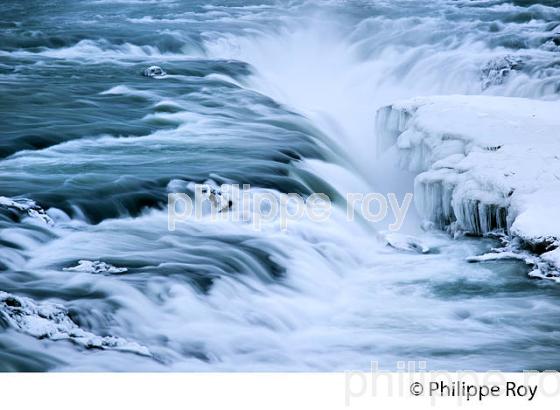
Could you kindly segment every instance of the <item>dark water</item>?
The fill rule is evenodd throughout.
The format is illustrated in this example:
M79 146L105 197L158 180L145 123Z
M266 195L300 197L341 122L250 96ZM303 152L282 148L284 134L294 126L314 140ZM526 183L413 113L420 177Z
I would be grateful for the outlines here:
M467 264L464 257L481 252L492 244L476 240L452 240L442 234L420 233L414 214L404 227L440 250L430 255L405 254L386 248L377 240L374 227L345 221L343 205L325 225L302 221L283 233L273 224L258 232L237 222L189 222L170 233L167 228L166 194L191 182L238 183L277 193L407 191L412 181L388 163L375 161L374 115L378 107L400 98L434 94L491 94L557 100L560 89L560 9L557 1L182 1L2 1L0 12L0 197L33 199L55 220L52 226L0 204L0 290L22 300L0 296L0 370L322 370L367 369L372 359L393 370L398 360L426 360L430 369L559 369L560 292L554 283L529 280L526 267L518 263ZM481 73L486 64L507 54L523 61L515 70L488 83ZM77 265L79 260L101 261L129 270L119 273L95 273L63 270ZM143 77L143 69L156 63L169 74L161 79Z

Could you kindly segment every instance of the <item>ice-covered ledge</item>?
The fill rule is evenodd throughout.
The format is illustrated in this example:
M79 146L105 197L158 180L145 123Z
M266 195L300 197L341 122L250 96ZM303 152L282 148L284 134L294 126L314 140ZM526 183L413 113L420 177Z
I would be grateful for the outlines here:
M402 166L419 174L415 179L415 203L421 215L441 228L448 228L477 235L482 235L495 231L501 231L513 238L519 238L535 252L542 254L542 259L560 266L560 250L554 251L560 244L560 220L558 216L560 196L560 102L505 97L457 96L422 97L398 102L380 109L376 118L378 156L390 147L396 146Z

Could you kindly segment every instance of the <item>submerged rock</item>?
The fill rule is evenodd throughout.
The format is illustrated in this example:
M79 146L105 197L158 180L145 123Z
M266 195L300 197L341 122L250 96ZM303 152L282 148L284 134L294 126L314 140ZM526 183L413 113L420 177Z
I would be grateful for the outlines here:
M82 329L71 320L66 309L61 305L50 303L38 303L29 298L16 296L0 290L0 315L7 321L8 325L24 333L40 339L61 340L67 340L87 348L111 349L131 352L147 356L151 356L150 352L146 347L119 337L111 336L98 336Z
M145 69L143 73L144 76L149 77L159 78L164 76L167 74L161 67L154 65Z
M35 218L40 220L48 225L54 225L53 221L47 214L44 209L39 206L36 202L30 199L26 198L20 198L14 199L2 196L0 196L0 207L5 207L14 210L19 213L23 213L32 218Z
M91 273L123 273L129 270L126 268L119 268L101 261L79 260L77 266L67 268L63 268L64 271L71 271Z

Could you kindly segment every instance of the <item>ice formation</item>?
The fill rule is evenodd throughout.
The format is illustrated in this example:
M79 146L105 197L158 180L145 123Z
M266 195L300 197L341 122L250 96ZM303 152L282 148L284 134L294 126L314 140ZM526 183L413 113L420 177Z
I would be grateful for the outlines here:
M11 327L40 339L47 338L51 340L67 340L87 348L112 349L131 352L143 355L150 356L150 351L145 347L122 338L111 336L99 336L82 329L71 320L66 309L61 305L50 303L39 303L25 297L21 297L0 291L0 316L4 318Z
M54 225L53 221L47 214L44 209L39 206L36 202L30 199L26 198L20 198L14 199L2 196L0 196L0 207L5 207L14 210L19 213L23 213L32 218L36 218L49 225Z
M560 191L560 102L531 100L520 98L481 96L439 96L417 98L400 102L381 108L377 114L378 154L395 145L402 166L418 174L415 179L415 204L422 217L439 227L474 235L484 235L494 232L500 232L514 238L519 238L524 247L538 254L551 266L560 266L560 253L556 249L560 243L560 222L555 214Z
M128 268L119 268L101 261L79 260L77 266L67 268L63 268L64 271L73 271L91 273L122 273L127 272Z

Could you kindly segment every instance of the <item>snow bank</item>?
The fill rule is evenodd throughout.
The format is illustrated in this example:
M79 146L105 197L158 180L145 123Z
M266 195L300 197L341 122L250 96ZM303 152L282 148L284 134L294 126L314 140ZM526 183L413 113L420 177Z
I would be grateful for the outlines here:
M417 173L415 181L415 204L422 217L439 227L476 235L483 235L496 231L521 239L525 245L551 263L560 266L560 254L555 250L560 243L560 220L555 217L556 203L560 198L560 102L486 96L439 96L417 98L400 102L381 108L377 114L378 155L391 146L398 150L401 166Z

